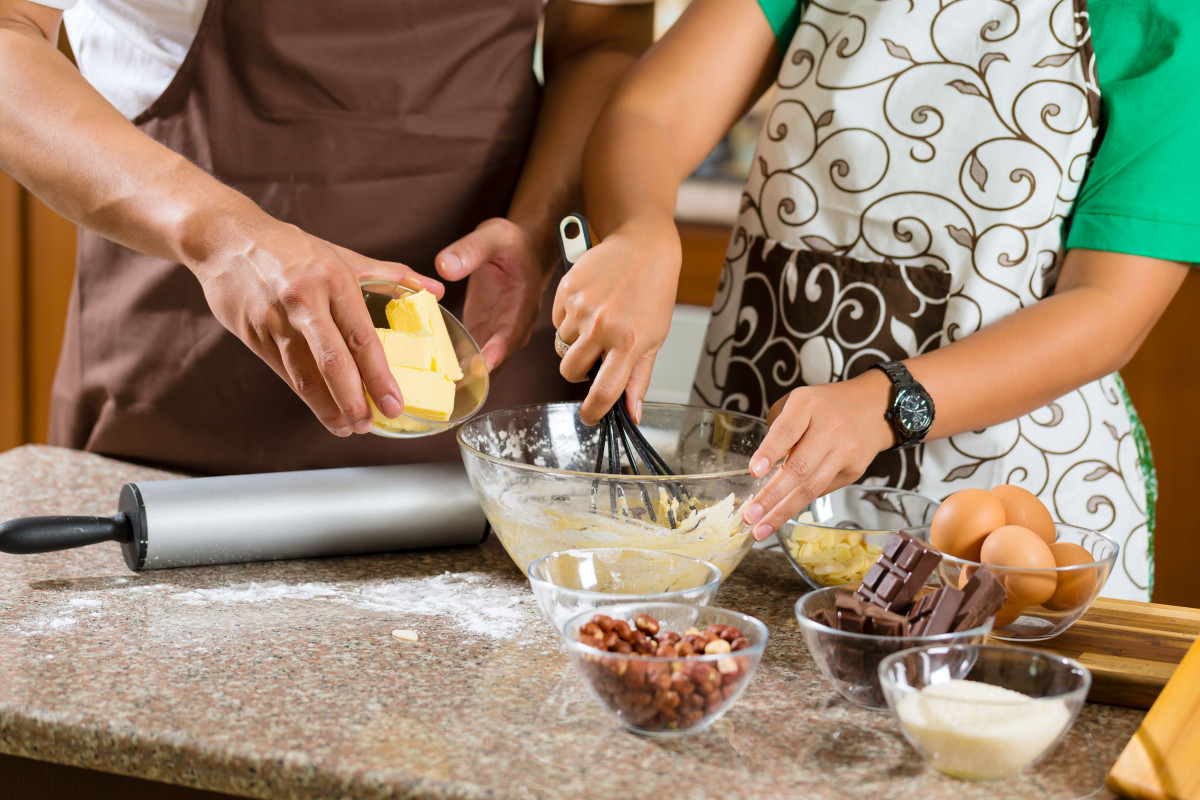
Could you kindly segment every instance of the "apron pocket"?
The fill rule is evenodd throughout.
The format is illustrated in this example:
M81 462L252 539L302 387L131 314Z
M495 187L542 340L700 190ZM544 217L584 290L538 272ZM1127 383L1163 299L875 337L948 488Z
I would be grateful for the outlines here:
M725 393L760 394L763 412L792 389L855 377L877 363L908 358L940 346L951 281L950 273L934 265L860 261L836 254L793 247L758 235L750 240L743 279L738 335L729 355L730 377L737 373L740 379L727 381ZM881 478L891 486L916 487L918 454L910 450L883 452L864 477Z

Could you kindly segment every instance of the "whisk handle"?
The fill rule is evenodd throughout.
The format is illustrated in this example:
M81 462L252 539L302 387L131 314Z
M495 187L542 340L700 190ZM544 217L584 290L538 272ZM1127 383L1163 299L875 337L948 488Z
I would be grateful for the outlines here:
M563 256L564 270L569 270L592 245L586 220L582 214L576 213L569 213L561 219L558 227L560 248Z

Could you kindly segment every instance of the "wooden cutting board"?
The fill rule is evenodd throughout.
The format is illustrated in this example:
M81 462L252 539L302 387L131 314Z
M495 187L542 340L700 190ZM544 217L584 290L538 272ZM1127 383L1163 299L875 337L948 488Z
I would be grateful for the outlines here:
M1200 633L1200 609L1104 598L1098 598L1090 609L1064 633L1048 641L1020 644L1050 651L1078 660L1092 672L1093 681L1088 700L1092 702L1146 709L1151 707ZM1200 687L1200 669L1193 684Z
M1108 788L1120 795L1138 800L1200 800L1200 674L1200 638L1191 648L1109 773L1107 780Z

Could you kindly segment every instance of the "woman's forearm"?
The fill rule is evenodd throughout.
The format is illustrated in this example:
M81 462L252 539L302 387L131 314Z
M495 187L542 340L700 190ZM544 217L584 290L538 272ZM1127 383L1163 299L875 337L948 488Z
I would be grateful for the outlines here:
M613 90L650 43L653 31L653 5L601 6L559 1L547 5L544 33L544 62L545 84L540 110L524 167L509 207L508 218L533 235L548 270L557 265L557 223L566 211L581 208L581 155L587 136Z
M910 371L928 389L937 406L935 421L926 438L941 438L1011 420L1033 411L1083 385L1119 369L1128 361L1166 308L1187 274L1186 265L1110 252L1075 250L1069 252L1055 293L956 342L907 361Z

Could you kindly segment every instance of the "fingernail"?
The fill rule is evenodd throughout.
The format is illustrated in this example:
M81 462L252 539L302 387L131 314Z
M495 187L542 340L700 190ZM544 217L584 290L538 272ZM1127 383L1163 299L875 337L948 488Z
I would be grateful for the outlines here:
M752 535L755 540L760 542L766 539L774 531L769 525L760 525L755 528Z
M461 273L463 266L461 259L456 255L452 253L447 253L442 260L442 270L444 274L456 276Z
M643 404L641 400L635 402L634 414L633 417L635 423L640 424L642 416Z
M364 419L355 423L354 428L355 432L360 433L366 433L370 431L374 423L372 419Z
M750 468L753 475L757 477L762 477L768 470L770 466L770 461L764 456L760 456L752 461Z
M398 417L402 413L403 405L393 394L386 394L381 401L381 410L387 417L392 418Z
M335 435L339 437L346 437L351 435L352 431L350 427L346 426L339 426L330 430Z
M764 510L761 504L753 503L746 509L743 516L745 521L749 524L753 524L763 517Z

